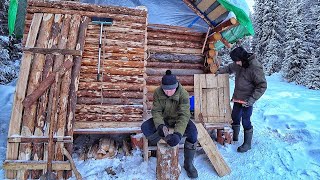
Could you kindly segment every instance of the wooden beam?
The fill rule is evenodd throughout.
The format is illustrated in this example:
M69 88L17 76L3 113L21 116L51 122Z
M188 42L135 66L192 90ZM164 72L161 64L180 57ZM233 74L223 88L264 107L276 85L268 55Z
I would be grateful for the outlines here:
M47 161L33 161L15 160L5 160L3 164L2 168L8 170L42 170L47 168ZM67 161L52 161L52 169L55 170L71 170L71 167L69 162Z
M231 28L238 25L238 21L236 20L237 19L233 17L228 20L222 23L221 23L212 30L212 33L222 32ZM212 34L209 36L210 37Z
M82 56L82 51L76 50L63 49L51 48L52 49L45 48L41 48L35 47L33 48L23 48L23 51L27 52L36 53L45 54L62 55L69 55L78 56Z
M215 3L216 0L202 0L197 6L197 7L200 11L204 12L214 3Z
M77 129L92 129L109 128L115 128L113 129L122 128L140 128L142 121L140 122L75 122L74 124L74 128Z
M222 5L219 5L219 6L210 12L207 16L211 21L213 21L219 17L221 15L227 11Z
M29 137L23 136L10 136L12 137L8 137L8 142L11 143L24 143L28 142L37 143L43 143L48 142L49 138L50 137L42 136L33 136ZM69 136L55 136L54 138L53 136L53 141L56 142L73 143L73 137Z
M209 19L203 15L201 11L197 10L199 9L193 5L190 1L191 0L183 0L184 4L185 2L189 8L190 8L200 17L212 28L214 28L214 27L211 23Z
M231 169L230 168L225 161L219 152L217 147L208 133L201 123L195 123L196 126L198 131L198 140L203 149L207 155L210 161L214 167L217 173L220 177L227 175L231 173Z

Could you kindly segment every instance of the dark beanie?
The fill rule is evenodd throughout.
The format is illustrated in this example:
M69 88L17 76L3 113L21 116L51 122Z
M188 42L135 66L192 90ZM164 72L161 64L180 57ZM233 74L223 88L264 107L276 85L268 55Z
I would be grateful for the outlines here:
M248 57L249 57L249 53L242 47L238 47L234 49L230 52L230 56L233 61L247 61Z
M162 86L161 84L162 89L166 90L170 90L174 89L178 87L178 82L175 75L172 74L171 70L167 70L166 73L167 74L162 77Z

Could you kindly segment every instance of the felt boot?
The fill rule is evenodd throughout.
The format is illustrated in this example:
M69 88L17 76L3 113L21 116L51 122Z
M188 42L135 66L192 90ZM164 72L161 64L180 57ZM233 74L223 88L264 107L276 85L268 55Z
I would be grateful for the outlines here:
M242 153L245 152L246 152L251 149L251 145L253 133L253 128L252 128L248 130L245 130L244 133L244 143L239 147L238 147L237 151Z
M189 178L196 178L198 177L198 173L196 169L193 164L193 160L195 156L196 150L196 143L193 144L187 141L185 141L184 148L184 167L186 171Z
M238 141L238 138L240 130L240 125L232 125L233 133L233 141Z

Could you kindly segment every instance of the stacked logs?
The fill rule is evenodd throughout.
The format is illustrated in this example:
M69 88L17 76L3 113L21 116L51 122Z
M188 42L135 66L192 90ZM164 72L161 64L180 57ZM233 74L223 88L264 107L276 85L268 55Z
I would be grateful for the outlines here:
M100 78L97 79L99 59L98 61L100 30L100 24L96 24L90 23L88 28L81 67L78 92L78 99L75 116L76 122L86 123L99 122L123 122L142 121L143 107L143 93L145 80L143 77L145 65L146 37L146 18L147 14L145 10L122 8L122 11L117 11L109 7L103 10L103 14L113 19L112 25L107 25L103 26L100 69ZM99 17L99 14L94 15Z
M153 93L157 87L161 84L161 78L169 68L177 77L178 80L191 95L193 95L193 87L194 83L193 74L203 74L203 68L204 58L202 54L202 48L205 35L203 33L197 32L191 29L182 27L154 24L150 24L148 27L148 49L149 55L147 61L147 67L146 72L147 76L146 80L147 86L147 106L149 111L152 107L153 97Z

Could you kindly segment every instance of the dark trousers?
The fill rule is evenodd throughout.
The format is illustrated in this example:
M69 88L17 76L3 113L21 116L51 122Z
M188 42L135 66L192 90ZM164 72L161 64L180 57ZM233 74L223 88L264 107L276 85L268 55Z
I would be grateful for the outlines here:
M191 143L194 144L197 140L197 136L198 134L197 129L194 123L190 120L189 121L186 128L185 132L183 136L186 136L186 140ZM155 127L154 123L153 118L150 118L150 119L146 121L141 125L141 129L144 135L147 137L155 133L158 130ZM166 125L169 127L167 123Z
M235 102L233 106L232 115L231 114L233 122L232 125L240 125L241 118L242 120L242 124L244 129L247 130L251 129L252 127L250 118L252 114L253 108L253 106L245 107L242 106L242 104L238 103Z

